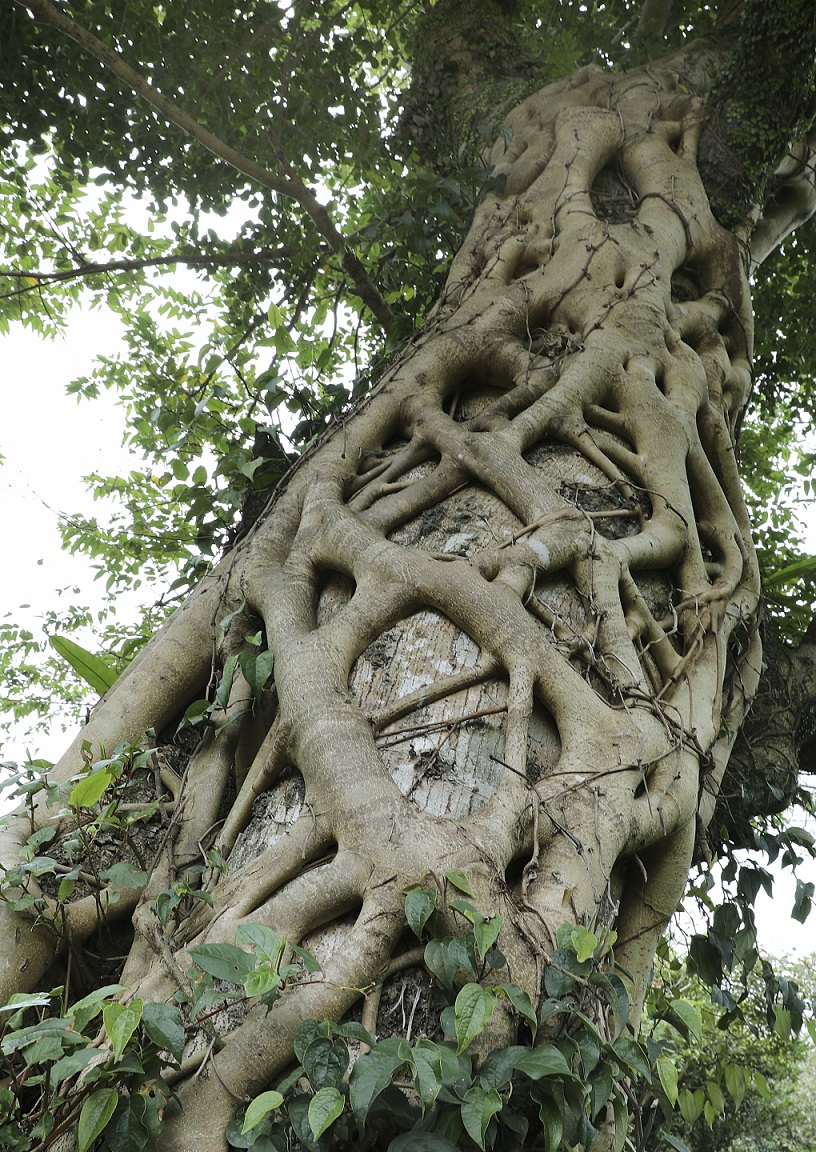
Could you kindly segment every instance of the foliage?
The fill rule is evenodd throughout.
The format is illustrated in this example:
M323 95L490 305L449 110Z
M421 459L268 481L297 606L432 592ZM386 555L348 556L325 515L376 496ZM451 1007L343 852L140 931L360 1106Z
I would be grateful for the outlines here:
M752 1152L771 1147L788 1152L803 1152L811 1146L814 1118L813 1078L816 1071L813 1042L816 1037L812 961L782 962L774 976L767 961L756 967L746 979L740 998L741 1020L730 1017L723 1026L723 1013L709 998L706 987L696 978L689 976L679 958L664 947L649 998L645 1031L656 1037L664 1037L679 995L697 1012L701 1027L689 1033L677 1054L679 1070L677 1097L679 1109L670 1115L650 1110L650 1089L640 1092L641 1115L659 1122L646 1134L644 1144L649 1151L667 1147L667 1134L682 1140L695 1152ZM806 1020L810 1042L791 1029L789 1015L782 1002L780 980L785 990L807 998L809 1015Z

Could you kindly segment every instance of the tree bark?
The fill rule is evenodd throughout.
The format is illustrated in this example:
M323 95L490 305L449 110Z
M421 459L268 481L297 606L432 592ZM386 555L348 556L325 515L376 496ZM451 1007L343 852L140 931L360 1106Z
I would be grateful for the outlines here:
M326 981L292 988L271 1012L252 1006L196 1078L188 1074L176 1085L184 1110L170 1118L164 1148L222 1152L226 1120L291 1062L293 1032L304 1017L338 1019L407 949L403 908L405 888L456 867L469 876L480 910L505 917L501 943L512 979L538 1001L545 958L562 922L617 932L616 960L630 974L635 1019L643 1000L656 943L683 893L698 827L708 824L733 743L760 680L759 577L735 462L735 436L751 387L752 323L744 243L714 217L697 162L712 49L702 48L624 75L586 68L525 99L506 118L507 131L489 157L493 172L436 310L356 413L299 465L249 533L146 649L95 711L81 738L108 747L172 725L256 629L274 658L274 691L254 706L245 680L237 675L225 713L238 717L220 736L203 739L177 790L175 823L134 916L136 936L121 980L147 1000L172 996L190 944L232 940L241 924L260 922L313 949L325 965ZM70 904L61 937L0 909L17 942L2 971L2 995L38 984L61 951L95 926ZM213 898L160 932L150 903L200 852L217 824L216 844L230 861L228 874L207 879ZM77 743L52 774L63 781L79 770ZM3 861L9 862L28 829L7 830ZM34 819L53 818L43 801Z

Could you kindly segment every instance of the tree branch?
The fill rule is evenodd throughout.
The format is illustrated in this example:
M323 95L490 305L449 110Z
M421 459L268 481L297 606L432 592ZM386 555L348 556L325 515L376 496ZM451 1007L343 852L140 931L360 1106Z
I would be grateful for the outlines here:
M391 310L380 294L357 256L349 248L323 205L319 203L313 191L297 176L290 171L286 177L278 176L227 144L208 130L174 102L157 91L146 79L127 64L116 52L90 32L56 9L50 0L14 0L20 5L28 9L35 19L60 31L97 59L122 82L170 122L174 124L212 154L255 182L298 203L311 218L320 233L339 257L343 268L350 277L356 293L380 323L387 328L393 320Z
M41 288L45 285L68 281L98 274L134 271L149 267L168 266L180 264L199 267L240 265L259 262L277 262L285 259L293 254L294 249L286 246L276 249L262 249L250 252L240 252L232 251L224 253L180 255L176 254L160 257L126 259L104 263L83 263L78 267L57 271L51 271L0 269L0 277L21 281L34 281L12 291L0 293L0 299L12 298Z
M637 33L640 38L647 42L659 41L664 36L673 5L674 0L643 0L637 27Z

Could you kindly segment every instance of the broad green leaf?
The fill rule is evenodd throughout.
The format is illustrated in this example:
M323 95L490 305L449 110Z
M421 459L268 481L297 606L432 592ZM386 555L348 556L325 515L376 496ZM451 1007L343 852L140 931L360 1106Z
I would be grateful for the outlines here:
M671 1001L666 1019L676 1027L680 1024L693 1039L700 1041L702 1034L702 1018L697 1008L686 1000L675 999Z
M466 875L460 869L452 868L445 872L446 879L456 888L472 898L476 898Z
M274 655L270 650L266 649L260 652L249 650L240 653L238 662L245 679L256 700L260 700L264 687L272 674L274 663Z
M459 937L448 937L442 940L430 940L426 946L424 956L426 965L432 973L438 977L445 987L451 989L456 975L461 970L474 978L478 975L464 940Z
M436 892L418 888L411 888L406 895L405 902L405 912L407 923L417 937L421 939L426 923L436 910Z
M289 947L300 959L306 971L311 974L322 974L323 969L319 960L307 950L300 946L290 942Z
M113 775L110 769L102 768L83 777L74 787L69 796L68 802L72 807L79 808L91 807L98 802L103 794L113 781Z
M594 953L598 943L597 938L594 933L581 926L577 926L572 930L570 938L573 949L579 962L583 962L591 959Z
M575 1079L574 1075L561 1051L552 1045L543 1045L534 1049L527 1049L514 1060L514 1067L525 1074L531 1079L536 1080L549 1076L560 1076Z
M141 1020L144 1005L142 999L134 998L129 1004L109 1003L103 1007L103 1021L105 1029L113 1045L115 1059L121 1058L127 1045L137 1028Z
M319 1139L323 1134L342 1113L344 1105L344 1096L334 1087L325 1086L319 1089L312 1099L308 1108L308 1120L314 1138Z
M685 1122L690 1125L695 1123L702 1112L702 1102L699 1106L694 1093L686 1089L681 1089L678 1094L678 1102L681 1114Z
M458 1146L443 1136L436 1133L416 1130L403 1133L393 1139L388 1147L387 1152L459 1152Z
M668 1056L660 1055L656 1062L656 1067L659 1079L668 1100L673 1108L677 1101L678 1093L678 1071L673 1061Z
M187 952L199 968L218 979L241 985L245 977L254 967L254 958L242 949L234 945L226 944L209 944L190 947Z
M412 1060L415 1072L414 1082L424 1110L433 1105L442 1087L443 1082L441 1064L438 1053L422 1048L415 1048L412 1054Z
M628 1074L641 1075L647 1082L651 1083L651 1069L649 1061L643 1048L638 1042L629 1037L620 1036L611 1046L611 1050L617 1060Z
M548 1093L543 1095L539 1103L539 1117L545 1139L545 1152L557 1152L560 1147L563 1134L563 1120L560 1106L553 1096Z
M725 1078L726 1088L735 1103L738 1108L745 1097L748 1085L745 1070L741 1066L733 1064L728 1064L725 1068Z
M126 861L120 861L99 873L100 878L106 882L113 890L120 890L130 888L142 888L147 882L147 873L135 868Z
M159 1048L167 1050L177 1062L181 1061L185 1041L184 1020L178 1008L173 1005L147 1002L142 1009L142 1024L148 1036Z
M461 1106L461 1115L464 1126L471 1138L483 1150L485 1146L485 1136L489 1122L494 1115L501 1110L504 1102L496 1089L492 1088L487 1091L477 1085L473 1085L466 1093Z
M76 1031L82 1032L90 1021L95 1018L102 1009L104 1002L127 991L124 985L114 984L104 986L92 992L72 1005L70 1011L74 1018Z
M508 999L516 1012L526 1020L531 1030L533 1039L535 1039L538 1023L536 1014L527 992L512 983L505 983L497 986L496 991L501 991Z
M77 1131L77 1152L87 1152L108 1124L117 1106L119 1094L115 1088L101 1088L93 1092L83 1104L80 1114Z
M461 1053L480 1034L493 1012L496 1002L496 997L494 993L478 984L468 983L459 992L454 1003L457 1053Z
M771 588L779 587L805 577L816 577L816 556L799 556L795 561L765 576L763 582L766 587Z
M64 637L54 635L49 637L49 642L56 652L66 660L78 675L100 695L104 695L117 679L118 674L100 657L86 650L74 641Z
M247 1109L241 1130L241 1135L245 1134L255 1127L272 1111L280 1107L284 1102L284 1098L278 1091L268 1091L261 1094L252 1101Z
M717 1083L709 1080L706 1084L706 1093L710 1102L718 1114L724 1112L725 1108L725 1099L721 1089Z
M338 1087L346 1073L349 1065L349 1052L343 1038L331 1038L318 1036L308 1046L301 1057L304 1069L314 1089L318 1090L324 1087Z
M390 1083L395 1072L405 1062L397 1055L374 1050L360 1056L353 1066L349 1081L349 1097L351 1107L360 1129L364 1132L367 1115L373 1101Z
M766 1078L763 1073L754 1069L752 1074L754 1083L760 1095L766 1100L771 1100L771 1095L770 1090Z
M259 959L276 965L279 961L285 946L285 940L275 932L263 925L257 924L246 924L238 928L235 935L235 941L237 945L250 944L254 949Z
M503 919L499 914L489 918L478 920L474 925L474 934L480 959L484 959L487 953L495 943L502 927Z
M247 996L252 997L263 996L282 985L282 980L280 974L268 964L254 969L244 977L244 989Z

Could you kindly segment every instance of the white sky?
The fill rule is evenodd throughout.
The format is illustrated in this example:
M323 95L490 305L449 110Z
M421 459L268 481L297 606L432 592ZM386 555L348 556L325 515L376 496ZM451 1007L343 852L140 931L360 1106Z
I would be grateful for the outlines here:
M125 421L110 393L88 402L67 396L64 389L72 379L89 372L96 354L111 354L120 348L116 324L96 313L77 313L66 336L50 342L20 328L0 341L4 369L0 450L7 460L0 467L0 495L6 542L5 560L0 566L0 618L8 611L14 620L37 629L37 615L57 601L56 589L78 586L77 603L95 603L102 591L89 562L59 550L58 513L98 514L99 509L82 486L81 476L95 470L113 475L138 465L135 457L120 445ZM795 887L789 871L777 873L773 901L761 894L757 903L761 947L775 955L816 953L816 911L804 926L790 919ZM56 760L73 735L56 729L29 742L10 739L0 751L0 759L22 760L27 752ZM800 870L801 879L816 881L816 863L810 861ZM77 637L93 650L93 635ZM816 538L808 546L816 549Z

